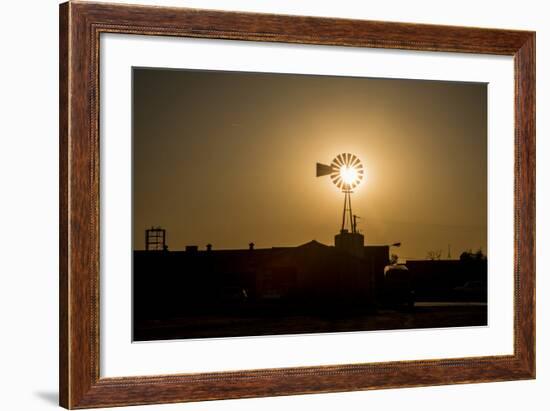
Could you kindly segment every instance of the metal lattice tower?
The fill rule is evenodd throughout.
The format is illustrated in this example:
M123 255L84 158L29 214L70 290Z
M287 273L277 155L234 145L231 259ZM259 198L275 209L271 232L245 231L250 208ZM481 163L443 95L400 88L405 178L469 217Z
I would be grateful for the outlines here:
M355 228L352 211L351 204L351 198L352 190L346 190L342 192L345 194L344 205L342 219L341 231L345 231L346 224L349 220L349 224L351 232L355 232Z
M152 227L145 231L145 243L147 251L162 251L166 249L166 230L159 227Z

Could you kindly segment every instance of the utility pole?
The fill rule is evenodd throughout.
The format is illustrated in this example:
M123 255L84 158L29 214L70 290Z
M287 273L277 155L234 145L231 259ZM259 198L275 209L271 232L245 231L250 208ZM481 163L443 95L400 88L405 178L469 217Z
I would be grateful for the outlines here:
M353 217L352 233L357 233L357 219L361 218L354 214Z

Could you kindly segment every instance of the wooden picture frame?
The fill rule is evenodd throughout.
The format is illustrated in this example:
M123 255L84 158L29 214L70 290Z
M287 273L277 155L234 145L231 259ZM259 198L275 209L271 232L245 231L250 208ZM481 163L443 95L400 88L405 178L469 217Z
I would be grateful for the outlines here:
M528 379L535 378L535 32L291 16L197 10L191 9L70 2L60 5L60 369L60 405L69 409L314 393ZM404 361L380 363L234 371L142 377L100 378L99 365L99 229L99 53L101 33L120 33L146 35L262 41L444 52L478 53L513 56L515 76L515 136L514 355L452 359Z

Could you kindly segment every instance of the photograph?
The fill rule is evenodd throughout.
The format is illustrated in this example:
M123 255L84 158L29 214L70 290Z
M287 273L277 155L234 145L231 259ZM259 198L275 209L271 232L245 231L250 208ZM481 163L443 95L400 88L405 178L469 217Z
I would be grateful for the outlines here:
M487 177L487 83L284 73L195 70L152 67L132 67L132 317L133 341L141 341L376 331L389 330L487 326Z

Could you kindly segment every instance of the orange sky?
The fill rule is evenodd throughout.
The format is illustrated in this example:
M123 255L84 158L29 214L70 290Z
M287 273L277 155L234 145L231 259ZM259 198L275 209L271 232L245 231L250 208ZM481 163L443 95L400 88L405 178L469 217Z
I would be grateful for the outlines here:
M361 158L366 170L366 178L352 196L353 212L361 217L358 227L365 235L366 244L403 243L396 251L402 258L424 258L428 250L442 249L444 258L450 243L453 258L467 248L487 250L487 84L341 77L146 69L133 69L134 112L133 121L133 193L134 249L144 249L144 229L154 224L167 228L167 243L173 251L192 244L202 248L209 242L216 248L245 248L251 240L259 247L299 245L313 239L333 245L333 237L340 229L343 197L327 177L315 178L315 162L330 163L335 155L348 151Z

